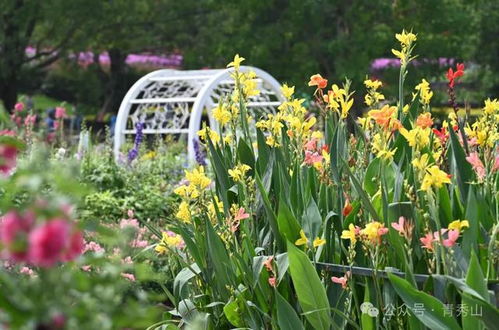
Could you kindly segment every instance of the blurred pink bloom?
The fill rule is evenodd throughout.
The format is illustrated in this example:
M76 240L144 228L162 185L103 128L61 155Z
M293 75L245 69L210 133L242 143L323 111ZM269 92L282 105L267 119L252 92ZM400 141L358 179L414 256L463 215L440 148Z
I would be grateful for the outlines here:
M234 218L235 221L238 221L249 218L251 216L247 213L245 213L245 209L241 207L238 211Z
M93 241L89 241L91 242L85 243L84 250L84 252L92 251L93 252L104 252L104 249L97 243Z
M17 149L15 146L8 144L0 144L0 174L6 175L10 174L11 170L16 166L17 156ZM14 136L15 134L13 131L7 130L0 131L0 136Z
M130 210L127 211L127 214L130 219L132 219L134 216L134 211L130 209Z
M54 121L53 124L55 130L57 130L59 128L60 124L58 121Z
M478 177L481 181L486 175L486 171L482 161L481 161L477 152L472 152L466 159L472 166Z
M65 327L66 320L65 316L61 313L55 314L57 315L52 316L52 326L56 329L61 329Z
M25 103L19 102L15 104L14 109L16 112L20 112L24 110L25 107L24 104Z
M130 281L135 282L135 280L136 280L134 275L129 273L121 273L121 276L129 280Z
M69 245L65 251L65 252L62 257L62 261L69 261L73 260L83 253L84 247L84 241L82 232L76 228L73 228L73 230L69 238Z
M67 114L66 113L66 109L63 107L56 107L55 110L55 118L58 119L66 118Z
M21 215L14 211L10 211L0 219L0 243L6 247L6 258L16 261L27 261L28 256L27 245L29 231L30 231L34 222L34 216L32 213L28 213Z
M495 159L493 167L493 171L498 171L499 169L499 152L495 157Z
M137 248L142 248L147 247L149 243L148 242L147 240L136 239L132 241L131 246Z
M34 271L30 268L25 266L20 269L20 273L23 274L30 276L34 276Z
M29 256L30 262L37 266L44 267L50 267L60 260L64 249L68 246L67 239L69 235L70 227L68 221L61 219L54 219L42 224L36 228L30 233L29 240L30 244L29 249Z
M277 281L275 277L270 277L268 280L270 286L275 287L277 286Z
M443 240L442 242L445 247L450 247L454 246L456 242L459 237L459 230L451 230L449 231L448 232L448 238Z
M86 272L90 272L91 270L91 265L85 265L81 267L82 270Z
M30 115L26 116L26 117L24 122L25 126L32 125L34 125L36 121L37 116L35 115Z
M321 162L323 158L324 157L316 152L306 151L305 153L305 157L304 164L311 166L315 163L317 162Z
M378 236L380 236L380 237L388 233L388 228L384 227L380 228L378 230Z
M342 288L345 289L347 288L348 284L348 278L350 277L351 273L350 271L347 271L343 277L331 277L332 282L334 283L341 284Z
M432 233L430 232L423 236L425 237L420 238L423 248L425 248L429 250L429 251L433 251L433 243L434 237Z
M316 151L317 147L317 142L319 141L315 138L312 138L311 140L306 143L305 142L304 149L307 151Z
M122 229L128 227L130 227L138 229L139 227L139 222L135 219L122 219L120 222L120 228Z

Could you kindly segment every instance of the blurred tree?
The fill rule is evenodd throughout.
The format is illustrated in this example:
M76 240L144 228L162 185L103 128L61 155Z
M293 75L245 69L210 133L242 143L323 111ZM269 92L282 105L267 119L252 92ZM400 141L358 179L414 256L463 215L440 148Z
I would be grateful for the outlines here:
M11 110L17 100L20 82L22 76L28 77L39 69L47 67L65 54L68 48L75 43L79 42L78 37L78 30L91 14L92 6L99 0L76 0L72 1L58 0L0 0L0 18L0 97L6 109Z
M127 55L134 53L149 52L153 54L164 54L170 52L178 47L178 40L185 39L185 34L189 29L189 23L204 12L202 5L197 0L185 0L181 1L171 0L138 0L134 1L124 0L114 0L112 1L101 1L94 10L94 16L86 22L84 30L87 35L92 36L88 47L94 52L94 60L91 67L98 75L105 86L104 99L101 114L117 111L123 97L132 82L124 78L129 68L126 63ZM101 52L107 52L110 59L109 69L103 68L98 57Z

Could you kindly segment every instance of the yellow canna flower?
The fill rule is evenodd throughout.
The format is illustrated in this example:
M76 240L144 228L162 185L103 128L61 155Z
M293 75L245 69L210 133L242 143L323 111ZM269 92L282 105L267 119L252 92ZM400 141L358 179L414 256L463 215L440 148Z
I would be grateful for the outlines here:
M203 166L199 166L198 168L195 168L191 171L189 171L185 170L185 176L188 181L189 181L190 185L194 185L202 189L205 189L210 185L211 181L208 177L206 177Z
M372 80L368 79L364 81L364 85L367 87L365 88L377 90L378 88L382 86L382 82L378 80Z
M342 233L341 238L344 239L349 239L353 245L357 240L358 227L357 229L353 224L349 224L349 230L343 230Z
M438 166L434 165L426 169L426 172L421 186L421 190L428 191L432 186L438 188L442 187L446 183L452 183L449 176L445 171L440 170Z
M296 240L295 245L299 246L304 245L308 243L308 239L305 235L305 233L302 229L300 232L300 238Z
M212 110L212 114L214 119L223 127L224 126L231 120L232 116L231 112L230 112L224 104L220 104Z
M313 243L313 247L316 248L325 244L326 242L326 240L324 239L322 239L318 237L315 239L314 239Z
M417 40L417 36L411 32L406 32L404 29L401 34L396 34L396 39L401 43L402 47L407 47L411 46L411 44Z
M422 79L421 83L416 86L415 88L418 92L419 90L420 98L420 102L424 105L428 105L433 95L433 93L430 89L430 84L424 79Z
M492 100L489 98L483 102L485 103L483 110L484 109L485 114L489 114L490 115L496 113L494 112L499 112L499 101L496 99Z
M189 205L187 202L183 201L182 201L179 206L179 209L176 215L176 217L186 223L190 223L191 221L191 213L189 209Z
M421 171L424 171L428 166L429 158L428 154L424 154L420 157L422 158L417 159L417 158L412 161L412 165L416 168Z
M409 131L402 126L399 131L406 139L411 147L418 149L423 148L429 144L430 140L430 135L431 131L429 127L422 129L424 128L418 127L414 128Z
M451 230L456 230L460 231L464 228L469 228L469 222L466 220L455 220L448 225L448 229Z
M208 127L206 127L203 129L198 131L197 134L200 138L202 142L206 142L208 137L211 139L214 144L218 143L220 141L220 137L217 132L216 132Z
M251 167L245 164L240 164L238 165L232 169L230 169L228 170L228 174L232 177L235 182L240 182L244 181L245 176L246 172L250 170L252 168Z
M295 87L293 86L290 87L286 84L285 84L281 87L281 91L285 98L289 100L291 99L291 97L294 93Z
M239 54L236 54L232 62L231 62L226 66L229 67L234 67L235 70L239 70L240 66L240 63L244 61L246 59L244 58L239 56Z
M381 239L381 236L386 234L389 230L383 226L380 222L374 221L367 224L366 224L365 228L360 231L360 234L364 236L368 241L375 243L379 243Z

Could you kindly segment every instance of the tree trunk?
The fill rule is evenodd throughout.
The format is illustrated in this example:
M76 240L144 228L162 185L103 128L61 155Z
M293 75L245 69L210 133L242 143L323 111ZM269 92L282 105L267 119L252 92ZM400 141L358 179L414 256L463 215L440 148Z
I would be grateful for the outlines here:
M110 62L110 67L108 79L106 86L106 93L104 103L98 117L103 117L105 113L117 112L121 103L122 99L125 95L127 86L126 75L127 66L126 63L127 54L125 54L119 49L112 48L108 51Z

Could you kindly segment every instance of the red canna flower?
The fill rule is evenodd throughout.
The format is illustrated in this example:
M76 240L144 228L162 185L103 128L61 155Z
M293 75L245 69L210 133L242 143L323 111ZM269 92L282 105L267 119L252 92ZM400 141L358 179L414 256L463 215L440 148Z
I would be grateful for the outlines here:
M316 74L312 76L311 76L309 81L308 86L317 86L317 88L322 89L326 87L328 82L326 78L325 80L320 74Z
M456 71L453 71L452 67L451 69L450 67L446 75L447 79L449 82L449 87L452 88L454 87L456 79L464 75L464 63L458 63L456 66Z

